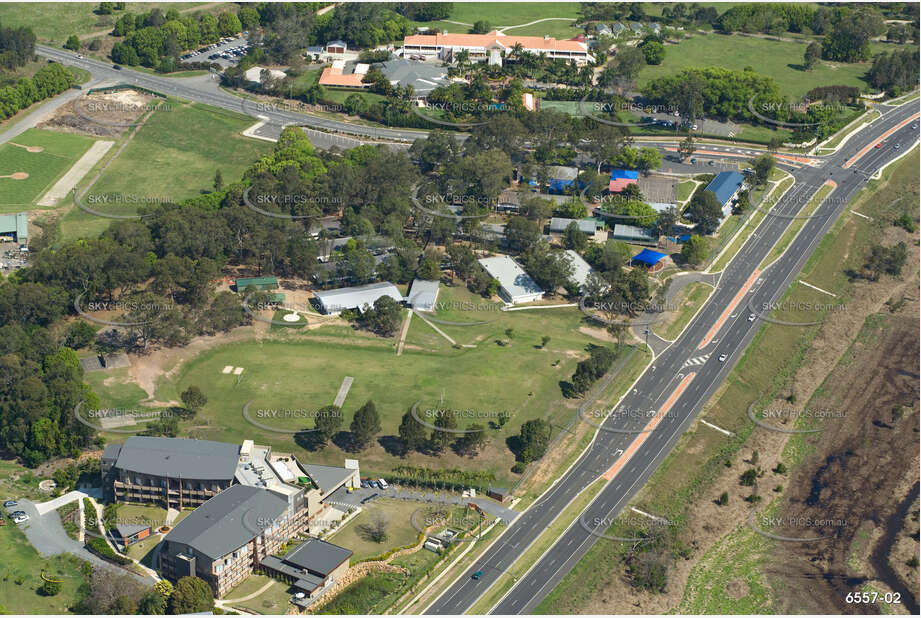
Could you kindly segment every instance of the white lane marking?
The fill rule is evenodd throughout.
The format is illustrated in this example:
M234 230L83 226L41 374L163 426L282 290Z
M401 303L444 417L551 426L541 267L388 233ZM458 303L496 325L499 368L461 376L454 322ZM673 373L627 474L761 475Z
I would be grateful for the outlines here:
M799 282L808 287L833 297L837 297L837 295L801 280L798 280Z
M734 435L733 432L723 429L700 418L700 422L705 425L726 435L730 436Z

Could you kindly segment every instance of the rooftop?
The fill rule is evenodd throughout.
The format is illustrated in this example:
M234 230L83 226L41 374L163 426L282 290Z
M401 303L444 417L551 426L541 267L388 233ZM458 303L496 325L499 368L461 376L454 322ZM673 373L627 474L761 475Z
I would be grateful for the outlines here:
M571 223L575 222L581 232L588 234L593 234L596 232L598 221L592 218L580 219L572 219L568 218L552 217L550 221L549 228L551 232L564 232Z
M179 522L166 536L164 540L185 544L208 557L215 560L241 547L260 534L263 528L272 527L265 522L273 522L286 512L288 505L287 500L270 490L242 485L234 485L204 503Z
M395 285L389 282L378 282L359 286L339 288L331 290L315 292L315 296L326 311L341 311L345 309L361 308L365 305L372 306L377 299L385 296L389 296L398 302L402 302L404 298Z
M350 558L353 552L347 549L319 539L311 538L302 543L292 551L282 558L282 562L294 567L300 568L317 575L325 577L341 564Z
M409 292L408 301L414 309L429 311L433 310L438 297L440 281L428 280L414 279Z
M540 293L544 291L511 257L502 255L478 260L489 275L496 279L512 298Z
M741 173L733 171L722 171L707 185L706 190L714 193L721 205L725 205L736 191L740 188L744 181L744 177Z
M591 266L576 252L570 249L565 251L564 255L573 267L573 271L572 280L579 284L580 288L585 285L589 276L593 270Z
M302 468L316 485L322 494L326 494L335 489L354 474L356 470L343 467L312 464L302 464Z
M408 85L412 86L416 94L426 94L438 87L447 86L450 82L443 67L429 63L424 63L402 58L398 58L383 62L377 65L392 85L399 85L404 87Z
M495 46L506 49L513 49L519 42L524 49L537 49L550 51L587 52L587 46L583 42L568 40L558 40L552 37L528 36L513 36L501 34L496 30L486 34L454 34L444 33L411 35L404 38L404 45L415 45L445 47L474 47L485 48Z
M204 480L233 480L238 460L240 445L228 443L193 439L133 436L128 438L118 453L115 467L127 471L165 477Z

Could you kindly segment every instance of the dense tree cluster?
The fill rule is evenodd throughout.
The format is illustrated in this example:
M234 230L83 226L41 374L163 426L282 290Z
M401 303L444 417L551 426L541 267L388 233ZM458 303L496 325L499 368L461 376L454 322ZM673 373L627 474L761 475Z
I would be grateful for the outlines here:
M19 111L37 102L56 95L70 88L74 82L73 74L62 65L58 63L48 63L37 71L33 77L24 77L19 79L15 85L10 85L0 88L0 121L10 117Z
M580 395L585 394L591 386L609 370L618 356L616 351L608 347L592 345L589 351L589 358L579 362L571 379L572 388L574 393Z
M810 5L794 3L753 3L733 6L724 12L717 21L717 27L722 31L727 33L738 32L778 34L785 32L801 32L810 30L813 23L815 11Z
M10 70L24 65L33 58L36 39L34 32L28 27L6 27L0 26L0 68Z
M311 38L314 43L323 44L332 40L342 40L352 46L365 48L372 47L402 39L413 31L413 27L409 19L393 10L389 5L381 3L343 3L334 10L317 18Z
M410 20L425 22L446 19L451 16L453 9L453 3L449 2L398 2L395 8L397 12Z
M864 5L858 8L838 7L832 18L832 26L825 35L822 46L822 57L828 60L843 62L859 62L868 60L870 56L870 39L886 32L886 27L881 14L873 7Z
M880 54L875 57L872 66L868 72L868 79L871 85L876 88L890 92L894 95L907 91L917 86L919 79L919 51L904 50Z

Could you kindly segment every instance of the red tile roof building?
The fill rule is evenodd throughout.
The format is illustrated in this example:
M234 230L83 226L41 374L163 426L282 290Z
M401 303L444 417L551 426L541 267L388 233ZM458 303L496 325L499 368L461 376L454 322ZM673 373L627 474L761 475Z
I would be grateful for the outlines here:
M444 33L411 35L404 38L404 53L435 55L448 62L452 62L456 53L467 49L471 60L487 60L492 53L504 51L509 54L518 43L524 50L536 54L545 54L549 58L560 58L566 60L575 60L579 65L594 61L585 42L573 40L560 40L547 36L510 36L494 31L487 34L462 34Z

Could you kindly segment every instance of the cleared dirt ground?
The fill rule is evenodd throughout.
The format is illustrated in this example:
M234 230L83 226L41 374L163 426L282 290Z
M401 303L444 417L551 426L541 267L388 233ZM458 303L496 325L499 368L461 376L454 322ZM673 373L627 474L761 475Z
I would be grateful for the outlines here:
M159 98L132 90L124 90L108 93L95 93L82 96L74 102L68 102L58 108L50 118L37 126L41 128L82 134L97 137L117 137L125 131L158 103Z

